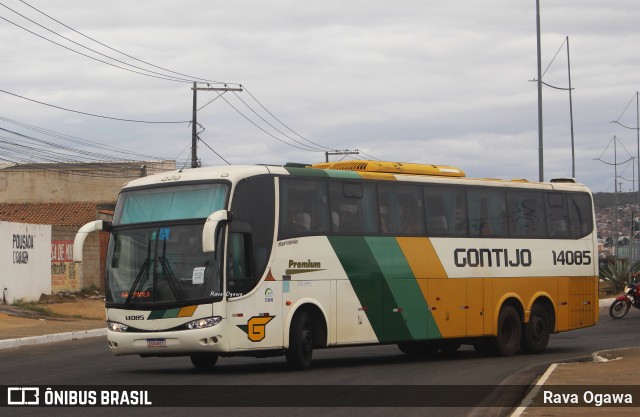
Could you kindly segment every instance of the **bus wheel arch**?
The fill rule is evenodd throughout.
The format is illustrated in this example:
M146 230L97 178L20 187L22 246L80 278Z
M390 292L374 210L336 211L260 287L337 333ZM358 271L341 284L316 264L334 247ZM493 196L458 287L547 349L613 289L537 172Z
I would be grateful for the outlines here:
M289 317L288 330L285 335L288 339L285 344L286 348L285 352L288 365L293 369L302 370L309 368L311 364L312 354L314 348L321 348L327 346L327 322L324 313L319 306L313 303L301 303L293 312Z
M529 320L522 325L522 330L521 347L524 352L533 354L540 353L545 350L551 334L555 327L555 312L553 304L549 298L543 296L536 299L530 310Z

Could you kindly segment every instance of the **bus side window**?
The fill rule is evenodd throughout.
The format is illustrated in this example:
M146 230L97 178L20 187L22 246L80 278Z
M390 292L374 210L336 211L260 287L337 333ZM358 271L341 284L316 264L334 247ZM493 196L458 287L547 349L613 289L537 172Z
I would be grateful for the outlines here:
M539 192L527 190L507 190L509 224L512 237L545 237L546 235L544 216L543 194Z
M505 194L504 190L486 188L482 187L468 190L468 200L470 235L472 237L499 237L506 236L508 232L507 227L507 214L505 202Z
M280 240L299 236L328 234L332 221L328 205L327 186L325 181L285 178L280 178L280 221L278 237Z
M251 234L246 233L230 232L229 237L227 264L227 272L228 292L235 295L243 294L250 291L255 284L252 271L251 253L252 249Z
M571 226L571 238L580 238L589 234L593 229L592 207L591 200L588 194L580 193L581 194L571 193L569 196L569 210Z
M570 232L569 227L569 219L566 201L566 193L550 192L547 195L547 210L548 220L547 224L548 230L548 235L553 238L564 238L568 237Z
M424 193L426 215L427 217L427 231L429 236L465 236L467 232L466 209L464 189L459 187L425 186Z
M414 185L381 184L378 188L380 227L383 234L400 235L412 235L421 236L425 234L425 224L422 191L420 186Z
M329 193L331 208L332 229L334 233L341 234L377 234L378 227L377 214L377 205L374 184L344 181L346 182L329 182Z

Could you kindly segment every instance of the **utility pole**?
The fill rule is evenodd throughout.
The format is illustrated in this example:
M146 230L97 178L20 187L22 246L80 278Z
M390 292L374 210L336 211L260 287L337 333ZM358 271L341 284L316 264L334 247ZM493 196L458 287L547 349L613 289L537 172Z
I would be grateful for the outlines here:
M244 90L242 88L238 88L222 87L209 87L207 83L207 87L197 87L197 83L195 81L192 88L193 94L193 99L192 122L191 120L192 127L191 168L198 168L197 149L197 90L222 92L235 91L240 92Z
M343 150L329 151L325 152L326 161L328 164L329 160L329 155L358 155L359 151L357 149L353 151L347 150Z
M573 116L572 99L572 91L571 80L570 63L569 40L569 36L566 37L567 45L567 59L568 69L569 95L570 113L571 135L572 164L572 178L576 179L575 166L575 157L574 134Z

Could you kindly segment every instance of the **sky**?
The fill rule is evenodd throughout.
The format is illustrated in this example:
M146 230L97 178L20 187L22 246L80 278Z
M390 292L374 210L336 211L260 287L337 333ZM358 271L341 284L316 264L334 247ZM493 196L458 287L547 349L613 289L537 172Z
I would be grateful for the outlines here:
M77 0L0 0L0 130L0 141L23 144L26 135L51 142L53 146L98 150L104 145L142 155L179 160L179 165L189 163L194 79L200 87L242 87L242 92L197 91L199 144L197 150L202 166L324 161L326 149L360 150L358 158L457 166L472 177L539 179L539 154L535 0L457 0L446 2L415 0L326 0L321 2L283 1L156 0L93 2ZM638 138L636 98L640 85L640 4L635 0L540 0L542 81L559 89L542 86L544 179L572 176L570 102L573 110L576 178L594 191L614 192L615 160L622 192L636 188ZM24 124L94 142L89 147L46 135ZM572 94L568 92L567 36L569 41ZM0 148L0 158L16 160L6 148ZM344 156L331 156L332 162Z

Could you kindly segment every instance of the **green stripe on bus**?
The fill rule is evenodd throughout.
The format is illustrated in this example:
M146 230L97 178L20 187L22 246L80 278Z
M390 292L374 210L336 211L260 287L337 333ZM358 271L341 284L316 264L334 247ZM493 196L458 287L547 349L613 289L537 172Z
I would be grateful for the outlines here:
M175 309L162 310L158 310L152 311L149 315L147 319L150 320L156 319L175 318L177 317L179 312L180 312L180 308L173 308Z
M379 341L386 342L440 338L441 334L408 263L394 237L348 237L330 236L329 240L347 275L362 306L366 308L366 314Z
M289 174L293 176L316 177L326 178L329 176L325 170L313 168L303 168L289 167L285 167Z
M384 342L383 311L383 292L384 278L370 249L363 237L330 236L329 240L343 267L359 300L361 306L366 308L366 315L379 341Z
M361 175L357 172L352 171L332 170L325 170L326 173L332 178L353 179L362 179Z
M428 305L411 269L396 239L392 237L366 237L366 241L383 274L390 292L389 297L385 297L385 322L385 332L388 338L403 340L419 340L437 338L441 336ZM409 334L402 332L405 327Z

